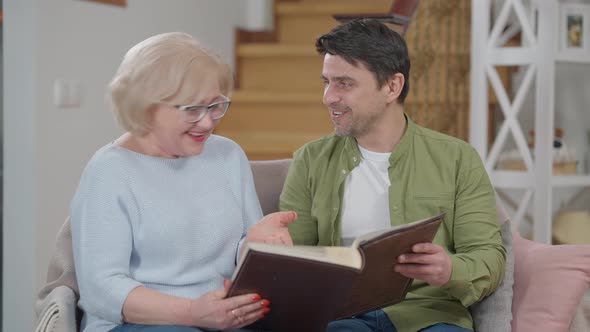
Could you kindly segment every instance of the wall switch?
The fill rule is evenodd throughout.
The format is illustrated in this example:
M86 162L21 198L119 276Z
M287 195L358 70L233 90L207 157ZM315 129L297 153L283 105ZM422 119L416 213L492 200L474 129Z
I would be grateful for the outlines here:
M61 79L56 79L54 83L54 105L60 108L77 108L81 106L82 96L82 91L81 84L78 80L68 79L69 80Z

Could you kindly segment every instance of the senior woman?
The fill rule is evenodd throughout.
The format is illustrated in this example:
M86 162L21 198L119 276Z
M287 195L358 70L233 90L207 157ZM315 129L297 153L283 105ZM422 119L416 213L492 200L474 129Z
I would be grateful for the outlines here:
M70 207L75 265L81 295L79 305L84 312L82 331L189 331L238 329L254 322L270 310L268 301L255 294L225 298L240 247L245 240L291 244L286 225L297 217L294 212L272 214L263 218L248 162L241 148L232 141L211 133L229 109L232 77L229 67L190 36L183 33L167 33L148 38L131 48L125 56L109 87L109 94L118 122L127 131L122 136L98 150L86 166Z

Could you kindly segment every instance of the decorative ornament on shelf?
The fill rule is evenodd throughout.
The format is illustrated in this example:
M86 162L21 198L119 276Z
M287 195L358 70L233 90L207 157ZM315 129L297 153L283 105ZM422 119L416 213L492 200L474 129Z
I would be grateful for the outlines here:
M564 129L560 128L555 129L553 144L553 175L559 175L576 174L577 161L575 149L569 148L563 140ZM526 171L527 169L520 153L517 148L501 153L499 157L499 168L505 170L522 171ZM531 138L528 144L532 154L534 154L534 130L530 130L529 134Z

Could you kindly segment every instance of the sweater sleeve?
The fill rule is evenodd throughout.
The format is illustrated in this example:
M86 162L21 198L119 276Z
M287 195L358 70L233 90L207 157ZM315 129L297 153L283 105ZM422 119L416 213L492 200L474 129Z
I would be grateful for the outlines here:
M70 207L75 265L81 296L80 306L86 312L106 320L116 323L122 322L122 310L124 302L131 290L142 284L130 278L129 263L133 244L131 218L137 217L137 209L131 191L127 185L121 170L104 164L96 165L89 164L82 175L79 186Z
M262 218L262 211L255 187L252 171L248 160L243 151L240 150L240 163L241 187L243 206L244 233L243 236L245 236L249 228Z
M244 231L236 249L236 263L238 262L240 249L245 240L245 238L250 227L251 227L263 217L262 211L255 187L252 171L248 160L245 154L240 147L239 152L239 175L238 183L240 184L240 188L242 205L242 217L244 225Z
M451 279L444 287L450 295L458 299L466 307L480 300L494 291L499 285L503 277L505 268L506 252L501 242L500 231L496 216L494 191L481 160L474 150L470 148L465 161L461 164L458 176L458 186L456 194L454 227L455 253L451 255L452 269Z

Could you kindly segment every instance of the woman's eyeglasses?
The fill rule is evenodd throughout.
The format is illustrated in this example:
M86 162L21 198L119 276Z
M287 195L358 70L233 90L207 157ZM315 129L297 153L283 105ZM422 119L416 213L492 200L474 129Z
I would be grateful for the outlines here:
M212 119L215 120L222 118L227 112L232 101L225 97L225 99L220 101L215 102L208 105L175 105L174 107L181 111L182 115L188 123L195 123L201 120L209 113Z

